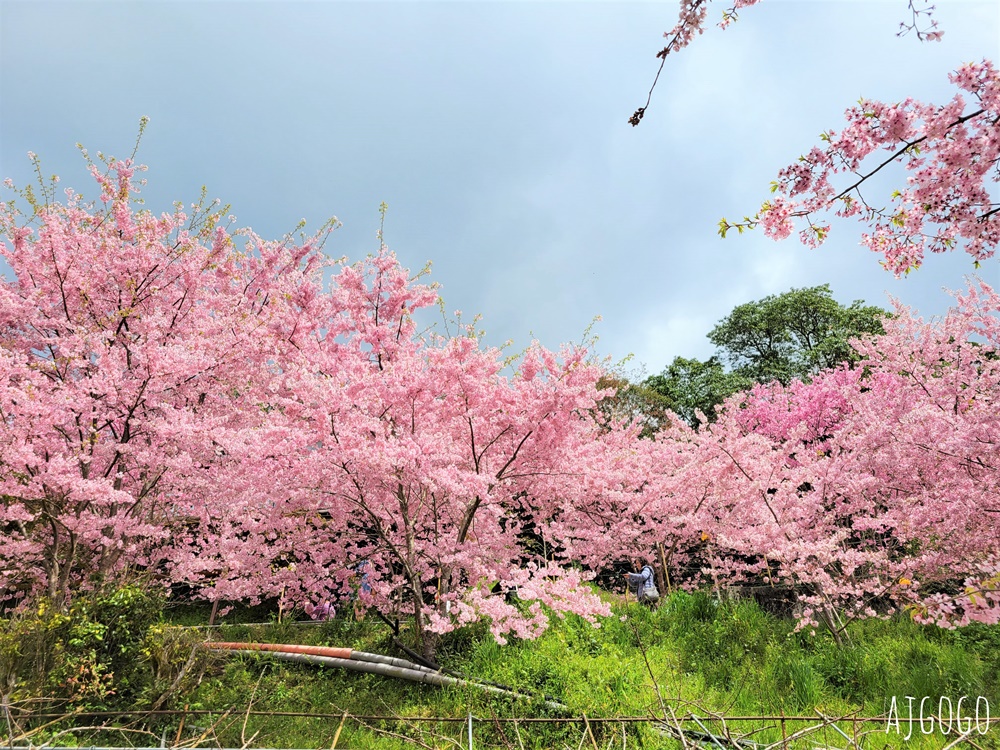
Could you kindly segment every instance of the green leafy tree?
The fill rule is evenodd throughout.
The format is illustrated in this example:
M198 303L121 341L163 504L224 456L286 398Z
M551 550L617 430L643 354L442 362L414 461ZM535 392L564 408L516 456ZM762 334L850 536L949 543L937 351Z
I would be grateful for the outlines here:
M674 412L694 427L700 423L696 412L701 411L710 420L714 419L715 406L734 393L750 388L756 383L779 381L785 385L796 379L808 381L812 375L845 362L854 364L860 357L849 344L852 338L883 333L882 320L889 312L858 300L845 307L834 299L828 284L798 289L739 305L713 328L707 337L717 348L715 355L705 361L678 357L661 373L646 379L642 384L666 397Z
M651 437L657 432L667 426L675 402L663 390L650 385L649 379L640 383L633 383L626 376L610 373L600 379L597 384L600 389L609 389L608 394L597 404L594 415L600 425L605 429L609 429L617 421L628 421L638 418L642 424L640 435L644 437Z
M714 356L705 361L676 357L662 373L647 378L643 384L648 390L661 395L671 410L690 425L697 426L701 421L696 414L700 411L711 419L714 414L714 407L730 395L753 386L754 381L741 374L726 371L721 361Z
M888 312L875 306L869 306L858 300L845 307L833 299L829 286L825 284L816 287L797 289L738 306L708 334L708 338L718 349L722 359L728 363L734 371L761 383L777 380L786 385L794 379L806 379L819 371L857 360L858 356L849 345L849 339L868 334L883 334L882 319Z

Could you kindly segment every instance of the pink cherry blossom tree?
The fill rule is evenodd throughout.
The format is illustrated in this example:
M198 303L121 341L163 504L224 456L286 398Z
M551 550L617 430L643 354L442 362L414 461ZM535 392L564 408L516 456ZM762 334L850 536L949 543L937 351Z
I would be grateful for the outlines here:
M580 347L556 353L535 345L515 359L481 344L470 327L453 338L418 332L413 313L438 301L435 287L421 285L386 248L356 265L341 264L329 287L322 282L325 262L319 248L331 225L301 244L263 241L249 230L231 231L220 224L224 212L198 205L191 220L180 210L159 216L137 209L134 163L126 159L92 171L102 191L97 208L70 190L63 204L43 185L42 201L24 190L33 212L23 216L12 200L0 205L0 227L8 241L1 249L13 275L0 285L0 408L2 412L0 581L7 597L41 593L65 603L77 588L120 582L130 569L141 569L216 601L282 596L291 606L359 595L359 607L413 617L415 639L430 656L438 633L487 617L495 636L533 637L545 628L549 612L575 612L590 619L609 610L585 583L593 569L622 554L641 533L636 498L648 499L649 441L639 441L639 425L608 418L597 406L611 392L598 386L604 373Z
M199 204L190 220L181 209L158 216L134 208L136 167L128 160L111 162L105 173L91 166L102 193L96 208L70 190L61 204L42 187L44 201L25 191L32 212L22 215L14 199L0 203L0 230L6 238L0 249L12 275L0 284L0 494L5 499L0 509L0 586L6 598L36 591L64 603L73 589L119 578L131 568L156 569L177 519L221 506L233 483L235 461L227 446L241 443L239 475L266 477L265 458L251 447L271 420L265 404L284 352L295 351L312 301L316 272L322 262L316 248L329 227L303 246L263 242L249 232L235 233L222 226L223 212Z
M807 384L761 386L728 400L717 423L700 432L689 484L711 487L714 522L707 530L711 540L711 574L720 580L737 581L752 575L756 581L796 585L809 605L803 621L822 620L838 638L849 620L899 608L909 609L918 620L949 625L1000 620L1000 433L997 398L1000 391L1000 295L981 284L958 296L957 305L941 322L924 323L900 306L894 319L886 321L886 334L856 342L863 366L826 371Z
M414 638L428 658L433 656L438 634L487 617L499 642L509 634L528 639L543 631L551 612L574 612L591 620L609 609L585 584L590 570L622 554L638 532L629 515L645 479L636 462L639 427L595 419L595 406L606 394L597 387L604 370L588 361L585 350L570 347L557 354L535 345L512 361L497 349L482 346L471 326L452 338L418 333L413 312L436 301L435 289L416 284L385 248L377 255L340 271L332 286L323 335L313 339L308 358L314 368L291 388L297 402L281 408L297 415L297 459L268 508L240 509L230 516L226 543L211 542L192 559L215 575L224 563L211 549L243 549L240 560L257 559L230 573L230 590L274 595L279 586L290 600L314 605L320 600L358 595L360 607L373 607L387 619L404 615L413 622Z

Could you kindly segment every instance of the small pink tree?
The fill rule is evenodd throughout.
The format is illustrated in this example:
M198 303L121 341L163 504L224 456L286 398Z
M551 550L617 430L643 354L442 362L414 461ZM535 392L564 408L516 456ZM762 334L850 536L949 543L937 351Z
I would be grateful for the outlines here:
M298 419L298 457L272 507L234 514L228 534L258 560L245 566L227 585L273 591L278 585L297 602L358 594L362 606L413 617L415 639L430 658L440 633L488 617L494 637L534 637L546 627L549 611L577 613L591 620L609 609L583 582L588 576L579 564L598 565L621 553L629 538L607 533L622 527L645 478L634 469L638 427L600 425L594 416L602 370L587 361L584 350L568 348L557 355L536 345L511 362L499 350L482 346L471 328L452 338L417 334L413 312L436 301L434 289L416 284L387 250L342 271L334 281L322 330L308 351L312 369L291 387L297 401L282 410Z

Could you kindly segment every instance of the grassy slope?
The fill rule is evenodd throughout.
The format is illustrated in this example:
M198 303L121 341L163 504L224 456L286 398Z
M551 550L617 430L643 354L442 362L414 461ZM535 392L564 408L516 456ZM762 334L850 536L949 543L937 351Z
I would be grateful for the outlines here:
M532 692L543 691L569 706L572 715L597 717L660 714L653 677L664 700L678 713L718 711L728 714L842 715L858 708L862 716L884 714L893 695L905 706L904 696L985 696L996 714L1000 709L1000 628L974 627L955 632L920 627L905 619L856 623L850 628L851 645L838 649L826 634L792 633L792 625L763 613L752 601L715 606L706 596L675 595L653 613L636 605L621 607L597 629L577 617L556 620L540 640L497 646L484 627L469 628L445 637L439 659L449 668ZM470 690L433 688L379 677L281 663L264 656L228 656L217 665L194 692L173 701L193 708L245 707L252 696L254 709L375 715L476 717L554 715L542 705L508 700ZM217 639L325 644L393 654L386 628L370 618L361 624L342 618L320 625L233 626L215 629ZM338 724L336 719L248 718L245 731L242 716L220 735L223 744L238 746L257 731L252 746L329 747ZM516 747L578 747L582 728L577 724L563 727L521 725L518 737L510 725L476 727L477 746ZM412 747L376 731L380 728L420 737L433 748L462 733L460 724L385 725L362 727L348 721L339 740L342 748ZM940 747L949 738L914 736L908 743L879 731L872 746ZM648 727L629 728L628 746L673 747L677 744L654 735ZM620 725L594 726L598 745L622 747ZM980 746L1000 746L1000 725L978 739ZM776 726L754 737L772 742L782 737ZM825 738L834 746L847 746L847 741L832 733Z

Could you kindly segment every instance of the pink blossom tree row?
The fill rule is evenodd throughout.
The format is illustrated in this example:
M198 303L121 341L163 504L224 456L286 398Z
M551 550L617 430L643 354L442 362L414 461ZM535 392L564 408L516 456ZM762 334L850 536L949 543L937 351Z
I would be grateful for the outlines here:
M716 422L694 432L677 419L647 440L641 418L609 404L603 369L580 347L551 352L536 344L514 360L483 344L469 327L450 337L418 332L413 313L437 301L437 290L412 277L386 248L356 265L326 261L321 246L331 225L304 241L271 241L223 225L223 211L203 207L156 216L136 206L136 167L126 160L94 174L102 190L98 206L69 191L64 202L31 200L27 216L13 200L0 204L1 251L12 272L0 285L0 582L5 600L45 596L62 605L83 588L117 585L135 574L188 587L207 600L253 601L272 596L308 608L353 597L387 617L412 620L415 639L430 657L440 633L486 618L496 639L536 637L554 613L572 612L594 621L609 611L587 580L613 561L659 546L670 565L695 564L718 585L752 579L797 586L809 605L803 621L824 621L839 638L847 621L907 606L921 620L945 623L997 620L1000 575L998 485L1000 297L986 286L971 287L944 321L924 323L901 308L883 335L856 342L860 364L822 372L809 383L763 386L729 399Z
M433 646L431 635L487 616L498 639L511 632L526 638L543 630L550 611L573 611L591 619L609 610L585 583L580 558L597 567L619 553L630 537L594 533L622 525L644 478L630 470L637 432L631 425L595 419L602 372L580 348L553 353L535 344L512 364L498 349L484 347L469 330L451 338L417 334L412 313L437 301L436 289L416 282L386 249L357 265L330 264L319 251L329 227L301 243L264 241L248 230L229 230L220 211L198 205L190 218L182 211L156 216L133 205L139 186L130 160L94 172L102 193L96 208L71 191L64 202L30 200L31 212L23 216L14 200L0 206L4 256L13 277L0 284L2 446L0 450L0 582L6 597L45 595L63 604L80 588L114 584L135 571L191 586L207 599L251 600L278 595L302 606L352 594L365 577L362 605L412 616L418 641ZM323 270L336 265L332 284L323 284ZM511 604L503 595L514 590L525 606Z

